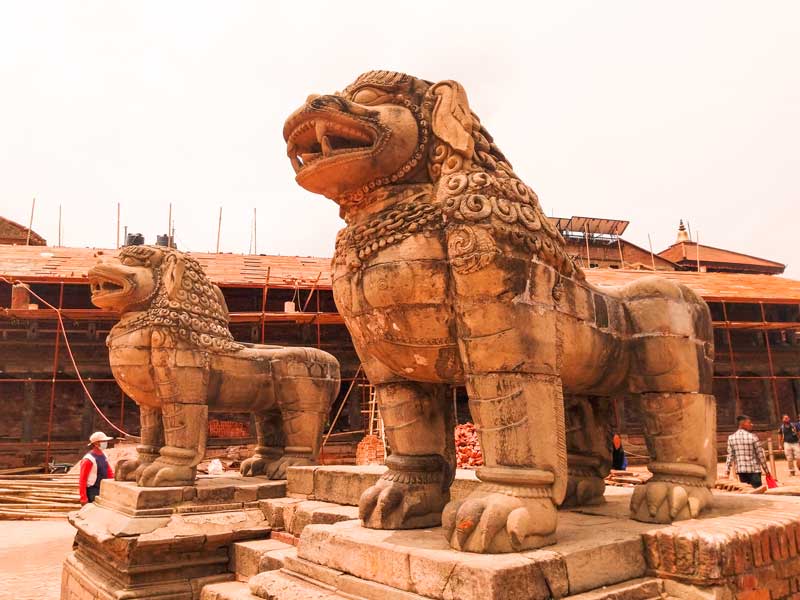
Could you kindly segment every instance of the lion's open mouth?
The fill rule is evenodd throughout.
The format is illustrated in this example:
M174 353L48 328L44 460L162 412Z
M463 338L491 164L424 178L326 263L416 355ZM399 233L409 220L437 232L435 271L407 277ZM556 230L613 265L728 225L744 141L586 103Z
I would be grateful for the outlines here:
M93 268L89 273L88 279L93 299L103 296L103 297L126 292L128 286L123 278L114 276L105 269Z
M124 289L124 287L113 282L109 281L96 281L91 283L91 289L93 294L107 293L111 293L120 291Z
M341 155L372 148L377 137L377 132L353 119L336 119L326 115L317 114L313 116L300 115L295 123L290 123L290 132L287 138L287 154L296 173L324 159L336 158Z

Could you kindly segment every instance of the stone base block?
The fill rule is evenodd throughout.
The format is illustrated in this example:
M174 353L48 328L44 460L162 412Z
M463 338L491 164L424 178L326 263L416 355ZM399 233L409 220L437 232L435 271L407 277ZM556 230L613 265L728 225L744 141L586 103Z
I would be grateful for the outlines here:
M364 466L317 466L289 467L287 478L287 492L290 497L311 499L356 507L362 493L376 482L387 471L384 465L366 465ZM451 488L451 498L458 499L465 497L477 486L478 480L473 470L458 469L455 480Z
M140 488L128 482L103 481L99 499L69 516L70 523L76 527L75 549L64 563L61 598L65 600L147 600L196 600L207 583L232 580L235 576L229 569L232 544L242 541L267 538L271 530L259 505L259 499L281 491L282 483L266 480L222 477L215 479L201 479L196 486L165 488Z

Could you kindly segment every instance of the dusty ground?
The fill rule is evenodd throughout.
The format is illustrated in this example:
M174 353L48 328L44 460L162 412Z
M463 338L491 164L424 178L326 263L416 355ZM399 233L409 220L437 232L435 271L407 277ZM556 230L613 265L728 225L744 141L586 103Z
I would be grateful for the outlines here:
M65 519L61 520L26 521L0 521L0 600L58 600L60 595L61 565L65 555L71 550L75 529Z

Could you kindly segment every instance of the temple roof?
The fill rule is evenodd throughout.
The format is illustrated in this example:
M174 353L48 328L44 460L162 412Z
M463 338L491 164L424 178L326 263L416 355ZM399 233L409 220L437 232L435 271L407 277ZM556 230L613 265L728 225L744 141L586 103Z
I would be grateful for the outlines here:
M700 262L701 266L711 267L715 269L738 272L754 272L774 274L780 274L786 269L784 264L742 253L699 244L689 240L678 242L657 254L662 257L683 266L691 266L696 265L699 251Z

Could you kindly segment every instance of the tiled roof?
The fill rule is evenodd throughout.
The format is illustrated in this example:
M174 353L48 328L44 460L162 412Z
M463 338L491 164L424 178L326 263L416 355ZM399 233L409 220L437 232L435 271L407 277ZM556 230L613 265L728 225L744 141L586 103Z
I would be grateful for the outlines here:
M269 286L274 287L294 287L311 288L317 281L317 287L330 289L330 259L313 257L248 255L231 254L191 253L204 268L212 281L222 286L262 287L269 271ZM116 254L114 249L50 247L0 246L0 275L25 281L40 282L52 281L77 283L85 281L88 271L97 261L98 254Z
M755 302L800 303L800 281L773 275L726 273L714 273L675 271L660 271L655 275L665 278L685 284L708 301ZM606 269L591 269L585 272L588 282L598 286L619 286L624 285L644 276L654 275L652 272Z
M220 286L239 287L262 287L269 269L269 286L311 288L318 279L318 288L331 288L330 259L317 257L276 256L191 253L203 266L211 279ZM0 275L29 282L54 282L77 283L85 282L88 269L95 264L98 253L112 254L117 251L108 249L0 246ZM658 271L657 275L686 284L707 300L783 302L800 303L800 281L778 276L750 274ZM600 286L620 286L654 273L648 271L603 269L590 269L585 272L588 282Z

